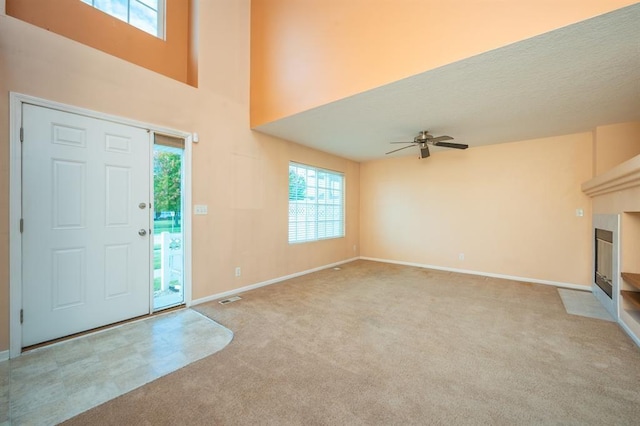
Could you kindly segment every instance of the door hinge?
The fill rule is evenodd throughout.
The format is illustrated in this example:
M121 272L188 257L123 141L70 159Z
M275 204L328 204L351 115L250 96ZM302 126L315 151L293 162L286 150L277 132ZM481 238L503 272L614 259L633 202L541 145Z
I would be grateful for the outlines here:
M20 229L20 233L23 233L24 227L24 220L22 219L20 219L19 227Z
M23 142L24 140L24 129L22 126L20 129L20 142Z
M24 312L22 308L20 311L20 323L22 324L24 320Z

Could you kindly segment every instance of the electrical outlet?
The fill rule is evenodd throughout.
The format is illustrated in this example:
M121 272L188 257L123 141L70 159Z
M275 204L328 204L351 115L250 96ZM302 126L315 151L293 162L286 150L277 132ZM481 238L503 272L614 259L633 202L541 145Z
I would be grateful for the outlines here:
M241 266L240 268L239 266L235 268L235 275L236 277L240 277L241 275Z
M459 256L458 257L460 261L464 261L465 257L464 253L459 253Z
M207 215L208 213L208 206L206 205L194 205L194 214L197 215Z

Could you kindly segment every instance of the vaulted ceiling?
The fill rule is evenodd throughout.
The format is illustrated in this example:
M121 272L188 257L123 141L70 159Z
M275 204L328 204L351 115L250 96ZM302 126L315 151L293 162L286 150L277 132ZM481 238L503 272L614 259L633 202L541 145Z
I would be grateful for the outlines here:
M255 130L357 161L364 161L386 157L384 153L398 147L389 145L390 141L410 141L422 130L428 130L435 135L447 134L471 147L574 133L593 130L596 126L628 121L640 121L640 3L407 78L375 89L259 126ZM416 156L416 149L406 149L388 156Z

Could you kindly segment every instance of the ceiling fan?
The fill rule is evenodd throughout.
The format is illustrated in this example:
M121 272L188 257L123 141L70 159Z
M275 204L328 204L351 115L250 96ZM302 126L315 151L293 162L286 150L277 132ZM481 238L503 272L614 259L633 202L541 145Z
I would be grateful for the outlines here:
M458 149L467 149L469 145L465 144L446 142L454 139L451 137L446 135L435 137L430 134L426 130L420 132L414 139L412 142L390 142L393 144L410 144L406 146L386 153L389 154L414 146L418 146L420 150L420 158L425 158L430 156L428 145Z

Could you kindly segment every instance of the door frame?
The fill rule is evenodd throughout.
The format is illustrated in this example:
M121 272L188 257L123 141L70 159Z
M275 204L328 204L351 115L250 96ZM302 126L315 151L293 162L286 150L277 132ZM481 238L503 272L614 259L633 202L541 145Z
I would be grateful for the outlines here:
M185 132L74 106L14 92L10 92L9 125L10 156L9 161L10 182L9 187L9 292L9 339L10 343L9 358L19 357L22 350L22 326L20 322L20 314L22 307L22 235L20 231L20 220L22 216L22 153L20 137L20 130L22 126L22 104L28 104L57 110L148 130L150 135L149 145L153 148L152 137L155 132L185 139L184 162L184 209L183 216L184 246L184 298L186 306L190 306L192 297L191 252L191 190L192 134ZM150 169L150 194L153 194L153 149L150 149L149 159ZM149 247L151 257L150 286L153 286L153 243ZM149 314L153 313L153 292L151 287L149 305Z

